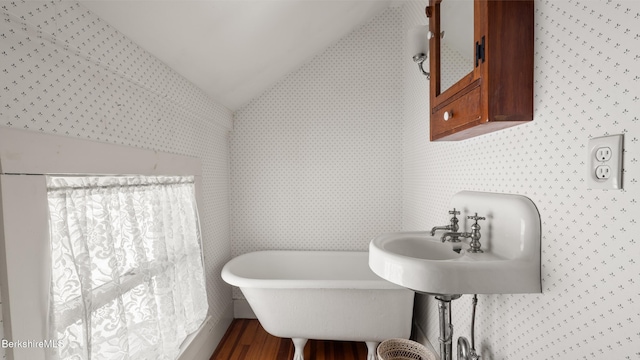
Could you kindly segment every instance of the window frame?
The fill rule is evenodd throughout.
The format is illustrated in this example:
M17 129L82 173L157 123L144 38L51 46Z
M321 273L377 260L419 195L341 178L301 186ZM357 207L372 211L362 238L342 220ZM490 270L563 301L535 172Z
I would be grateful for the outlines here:
M45 349L38 346L39 341L47 341L47 322L50 273L50 261L47 192L45 175L80 175L111 176L134 175L157 176L194 176L197 212L202 213L202 177L201 162L199 158L82 139L9 128L0 128L0 289L2 293L2 305L4 329L4 338L10 341L31 341L30 347L5 348L7 359L21 360L26 359L45 360Z

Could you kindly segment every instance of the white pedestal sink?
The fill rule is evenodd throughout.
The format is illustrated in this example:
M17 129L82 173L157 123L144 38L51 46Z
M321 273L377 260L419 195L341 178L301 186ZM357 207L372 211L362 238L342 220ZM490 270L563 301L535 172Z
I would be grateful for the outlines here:
M540 246L541 234L539 213L531 200L523 196L517 195L463 191L458 193L452 198L451 206L461 211L460 232L469 231L471 223L467 216L475 214L486 217L485 221L480 223L482 236L481 241L483 253L471 253L466 251L468 244L463 241L462 250L459 254L453 251L453 244L449 242L442 243L440 239L443 231L432 237L429 232L399 232L380 235L371 241L369 249L369 266L376 274L389 281L421 293L449 295L466 294L541 293L540 262Z

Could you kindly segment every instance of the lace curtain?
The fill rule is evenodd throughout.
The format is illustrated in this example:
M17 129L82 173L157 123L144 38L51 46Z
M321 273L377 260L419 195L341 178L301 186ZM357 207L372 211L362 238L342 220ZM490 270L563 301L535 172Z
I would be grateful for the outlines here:
M59 348L50 349L48 359L154 359L176 359L185 336L198 329L206 317L208 309L200 243L200 234L192 177L47 177L51 240L52 274L50 293L49 340L61 340Z

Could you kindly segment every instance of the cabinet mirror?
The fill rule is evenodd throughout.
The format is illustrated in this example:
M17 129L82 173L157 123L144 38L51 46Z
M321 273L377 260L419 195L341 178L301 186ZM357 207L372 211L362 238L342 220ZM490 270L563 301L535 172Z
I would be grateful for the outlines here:
M441 32L440 51L440 72L436 74L440 76L440 93L445 91L460 80L466 75L473 71L474 65L474 0L443 0L440 4L440 28Z

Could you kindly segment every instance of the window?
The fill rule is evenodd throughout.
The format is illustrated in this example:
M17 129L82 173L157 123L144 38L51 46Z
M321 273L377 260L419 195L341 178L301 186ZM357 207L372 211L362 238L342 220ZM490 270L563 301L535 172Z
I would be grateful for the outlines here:
M208 348L210 317L181 344L181 335L195 329L207 312L206 292L193 283L204 283L200 234L196 209L202 198L202 169L198 158L28 131L3 128L0 132L0 282L2 300L4 338L17 346L5 348L7 358L18 360L45 360L46 356L67 357L71 354L101 353L92 359L168 359L180 352L180 359L187 359ZM108 228L98 223L90 223L88 213L106 208L99 204L112 204L118 192L118 200L138 205L144 215L108 211L111 230L126 228L128 232L139 227L142 243L126 236L109 246L90 248L88 244L109 244L97 235ZM172 305L176 316L183 316L186 321L167 324L152 317L165 310L170 309ZM71 232L67 239L52 247L49 239L68 226L81 232ZM153 240L170 233L185 241L172 248ZM79 233L87 234L85 248L70 247L70 240L77 240L73 245L81 244ZM155 211L151 203L163 204L168 211ZM173 277L179 283L173 287L165 284L165 279ZM173 214L176 210L179 215L167 223L163 214ZM55 275L59 282L52 283L54 272L62 269L68 273ZM119 358L102 352L117 348ZM200 276L190 270L190 264L200 268ZM113 226L115 217L128 220ZM191 297L178 297L177 290L182 294L191 293ZM152 193L156 200L144 202ZM121 249L136 248L135 254ZM152 348L158 355L143 352ZM176 249L185 250L182 255L168 256L180 253ZM183 222L194 225L188 230ZM196 233L187 240L184 235ZM121 335L135 330L136 334ZM143 304L137 308L129 304ZM132 355L121 351L126 348Z
M62 347L51 348L51 359L176 359L181 342L203 322L207 314L207 301L200 246L200 240L193 177L48 177L47 183L51 240L51 254L50 339L61 340Z

